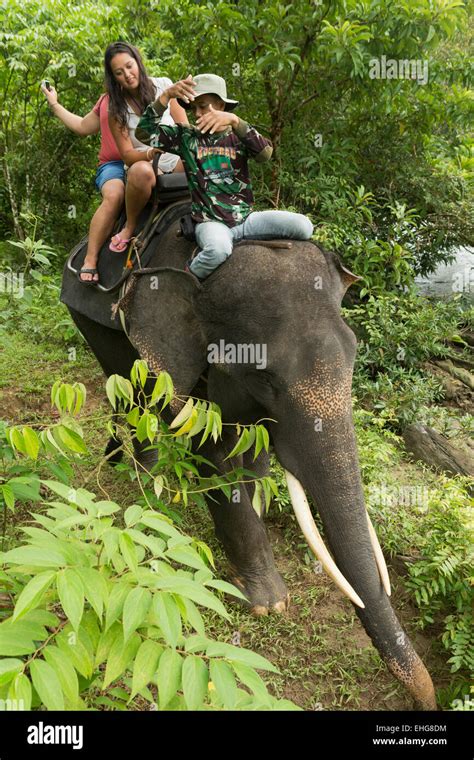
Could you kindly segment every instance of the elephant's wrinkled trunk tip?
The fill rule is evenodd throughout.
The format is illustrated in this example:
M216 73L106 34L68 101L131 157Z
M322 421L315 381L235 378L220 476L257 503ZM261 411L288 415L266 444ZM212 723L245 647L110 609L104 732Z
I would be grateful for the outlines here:
M334 581L343 593L357 606L361 608L365 607L364 603L356 592L340 571L332 558L323 541L312 515L303 487L296 477L286 470L285 472L289 493L294 512L301 529L311 549L317 557L326 572Z
M393 674L409 691L415 701L415 709L423 711L434 711L438 710L433 682L426 668L418 655L413 650L413 659L408 669L402 668L399 661L388 659L385 660L389 669Z

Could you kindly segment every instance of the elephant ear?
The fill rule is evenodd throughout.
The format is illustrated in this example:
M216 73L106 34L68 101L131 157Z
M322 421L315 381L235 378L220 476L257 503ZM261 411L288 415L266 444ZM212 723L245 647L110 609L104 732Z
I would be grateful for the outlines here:
M351 271L343 264L337 252L325 250L322 246L318 246L325 258L331 271L334 273L334 280L333 280L337 295L341 300L348 288L355 282L362 278Z
M350 285L359 280L363 278L355 274L343 265L339 257L336 257L336 266L338 270L341 281L344 287L344 293L350 286Z
M193 276L181 270L169 268L144 269L130 276L131 281L126 293L117 305L125 315L128 338L155 373L166 371L171 375L177 395L188 395L207 366L206 341L195 305L201 287Z

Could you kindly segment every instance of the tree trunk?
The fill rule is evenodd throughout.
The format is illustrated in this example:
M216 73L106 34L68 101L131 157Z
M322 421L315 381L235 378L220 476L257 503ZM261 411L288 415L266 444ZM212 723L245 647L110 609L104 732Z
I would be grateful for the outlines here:
M430 466L438 468L450 474L460 474L466 476L474 475L474 457L466 451L462 450L434 429L422 424L415 423L408 426L402 433L406 448L415 458L422 461Z
M9 167L6 153L4 153L2 161L3 173L10 203L15 233L19 240L24 241L25 237L23 229L21 225L18 206Z

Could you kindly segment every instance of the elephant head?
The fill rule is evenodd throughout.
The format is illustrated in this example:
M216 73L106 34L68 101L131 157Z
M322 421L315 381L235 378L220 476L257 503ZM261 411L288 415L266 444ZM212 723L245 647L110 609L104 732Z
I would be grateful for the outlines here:
M247 424L266 417L274 420L267 423L276 456L287 472L290 497L303 533L330 576L350 598L363 625L390 670L409 690L420 708L437 709L431 678L400 624L390 604L390 586L384 560L365 506L353 423L351 397L352 372L356 351L356 337L340 316L341 300L347 288L357 277L345 269L335 254L325 251L308 242L294 242L292 250L275 250L257 245L243 245L201 286L190 274L168 268L148 270L136 276L121 304L126 316L130 340L155 371L168 370L180 395L190 394L202 372L208 369L208 398L220 404L225 421ZM319 512L331 554L321 541L305 495L311 496Z

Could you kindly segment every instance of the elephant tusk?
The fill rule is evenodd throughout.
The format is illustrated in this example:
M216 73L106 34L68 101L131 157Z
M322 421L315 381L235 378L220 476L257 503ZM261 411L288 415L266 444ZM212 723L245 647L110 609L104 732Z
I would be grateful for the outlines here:
M333 559L329 553L316 526L303 488L301 484L289 471L285 471L289 494L296 517L302 531L311 549L318 558L327 574L329 575L344 594L356 605L365 609L364 603L337 567Z
M387 596L391 596L391 586L387 568L378 538L368 513L367 514L367 518L370 537L375 557L376 562L384 589Z

